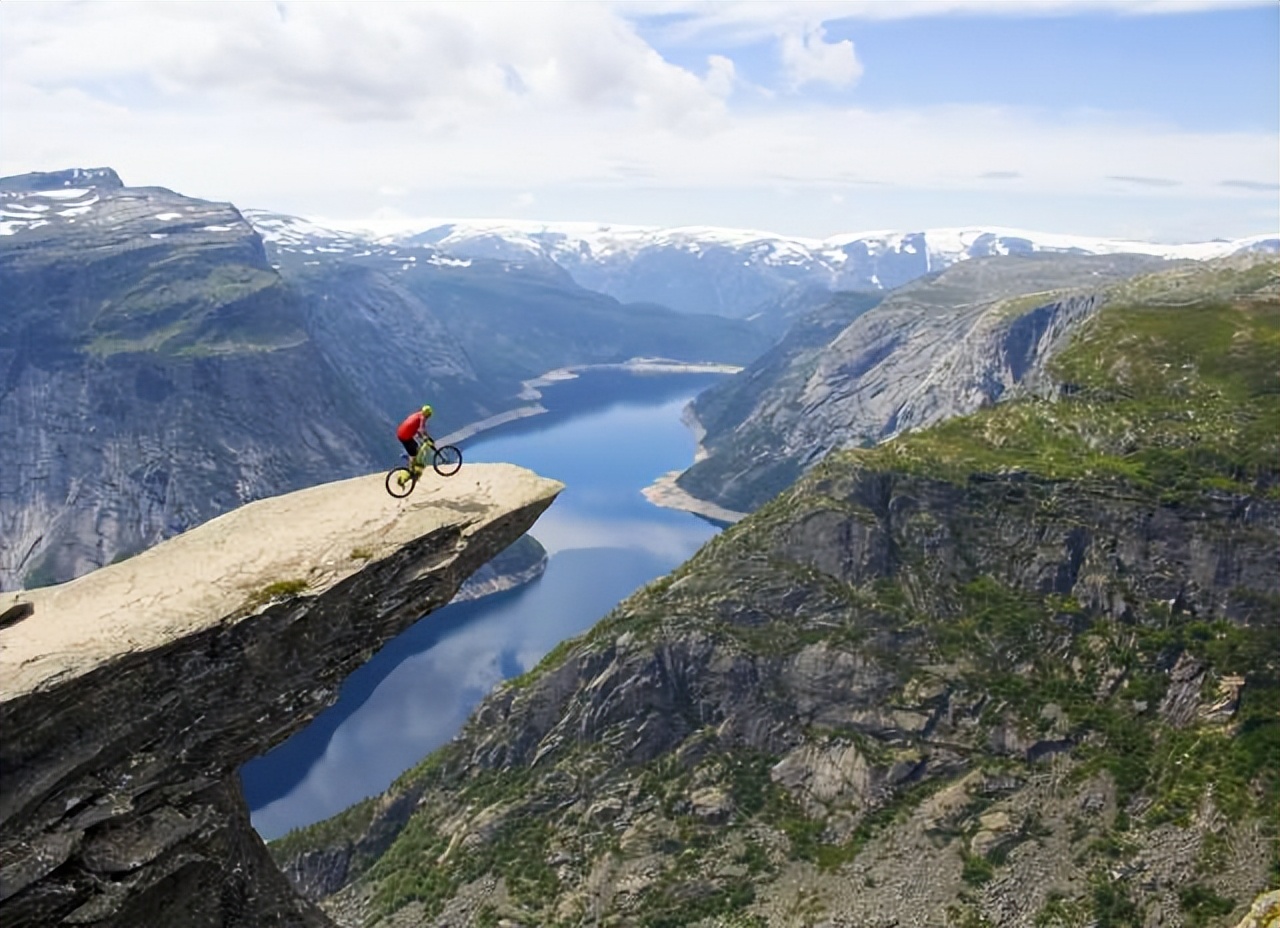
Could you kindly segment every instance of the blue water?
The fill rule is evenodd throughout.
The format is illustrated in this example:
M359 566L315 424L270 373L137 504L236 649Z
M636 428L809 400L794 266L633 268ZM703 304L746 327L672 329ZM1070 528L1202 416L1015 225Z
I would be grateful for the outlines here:
M717 379L715 374L638 375L598 371L545 389L543 402L551 411L460 442L467 462L510 461L566 483L566 488L531 531L551 555L544 576L527 586L475 602L451 605L426 617L392 641L344 683L338 702L281 746L244 766L240 774L255 827L267 840L332 815L363 798L383 791L396 777L455 734L478 701L500 681L525 672L560 641L583 632L631 592L682 563L719 529L693 515L652 506L640 491L664 472L689 466L695 443L679 417L686 402Z

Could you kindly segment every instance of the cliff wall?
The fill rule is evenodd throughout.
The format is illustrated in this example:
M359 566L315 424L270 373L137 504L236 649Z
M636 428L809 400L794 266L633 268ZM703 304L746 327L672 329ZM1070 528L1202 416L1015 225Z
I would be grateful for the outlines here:
M125 561L58 587L4 595L0 613L18 607L0 631L0 916L5 926L326 925L327 918L292 892L252 828L235 776L241 764L287 738L335 700L341 681L392 636L453 598L465 579L524 534L562 486L510 465L468 465L456 478L426 482L400 503L384 494L381 474L325 485L244 506Z

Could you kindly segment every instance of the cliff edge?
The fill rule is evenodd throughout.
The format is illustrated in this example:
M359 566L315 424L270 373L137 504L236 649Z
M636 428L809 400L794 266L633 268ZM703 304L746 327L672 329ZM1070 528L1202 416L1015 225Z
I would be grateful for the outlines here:
M563 486L511 465L469 465L453 480L425 483L405 502L387 497L379 474L333 483L246 505L129 559L61 586L3 595L0 612L11 616L0 630L0 913L5 925L327 925L325 916L293 893L253 832L235 774L240 765L282 741L335 701L341 681L384 643L427 613L449 602L465 579L524 534Z

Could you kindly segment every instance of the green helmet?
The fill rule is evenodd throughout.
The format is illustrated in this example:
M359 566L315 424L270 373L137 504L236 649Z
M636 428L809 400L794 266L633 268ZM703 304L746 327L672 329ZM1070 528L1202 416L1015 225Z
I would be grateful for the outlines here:
M426 417L430 417L433 413L433 408L428 404L424 404L421 408L421 413Z

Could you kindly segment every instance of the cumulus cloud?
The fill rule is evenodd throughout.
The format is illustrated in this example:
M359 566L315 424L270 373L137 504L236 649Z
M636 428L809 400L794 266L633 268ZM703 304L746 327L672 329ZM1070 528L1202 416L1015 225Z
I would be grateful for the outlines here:
M708 91L718 97L728 97L733 90L736 79L736 69L732 60L722 55L710 55L708 59L708 70L704 83Z
M573 197L594 221L645 222L611 211L613 191L681 191L672 201L719 203L736 217L780 186L828 205L843 194L854 208L865 191L1017 191L1019 197L1201 198L1245 207L1273 192L1280 169L1273 132L1188 130L1133 118L979 105L873 109L752 93L725 45L703 47L673 64L613 5L280 4L221 4L113 4L0 4L0 97L7 131L0 133L0 174L104 164L115 167L130 184L162 184L194 195L315 215L368 216L404 189L419 203L466 203L459 191L480 191L492 205L486 215L519 206L519 194L536 196L536 209L549 210ZM796 84L853 82L861 71L852 44L827 41L815 3L773 6L769 36L788 40L788 73ZM722 16L717 3L696 9ZM772 5L750 4L753 17Z
M780 53L790 84L795 89L811 83L826 83L836 87L849 86L861 76L863 69L855 54L853 42L846 40L830 43L825 40L825 31L821 25L808 25L802 32L790 33L783 36L780 45Z
M716 55L706 79L666 60L636 33L634 26L607 6L598 4L419 4L363 3L189 4L58 4L6 5L2 65L6 78L48 90L79 86L99 95L125 87L138 104L144 87L176 106L213 95L322 110L344 120L404 120L426 117L453 119L466 112L530 105L633 108L666 125L696 124L718 114L733 74L731 61Z

